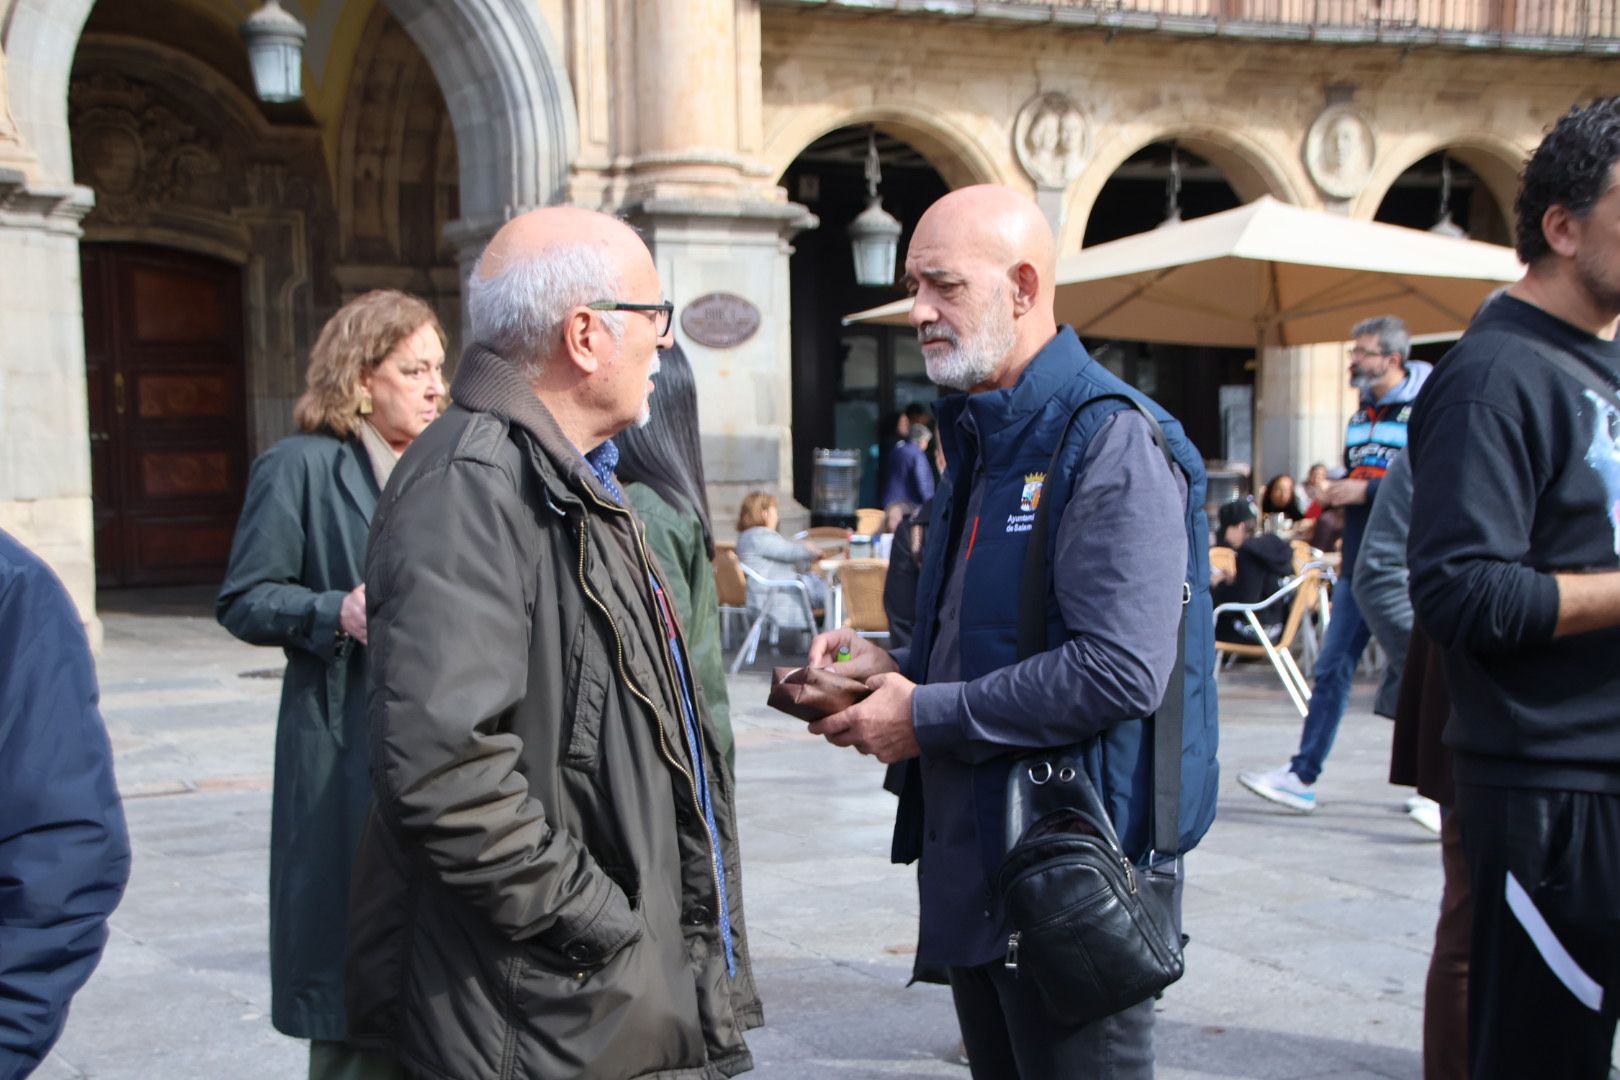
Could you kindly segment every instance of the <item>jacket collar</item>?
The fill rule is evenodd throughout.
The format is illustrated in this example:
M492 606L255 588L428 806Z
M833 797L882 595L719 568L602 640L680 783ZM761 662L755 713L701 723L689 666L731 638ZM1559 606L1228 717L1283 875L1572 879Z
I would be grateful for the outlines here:
M336 468L336 480L346 497L369 526L377 506L379 492L367 458L357 435L343 440L344 452L337 455Z
M565 482L572 487L585 490L602 503L615 506L619 503L597 478L583 456L562 432L553 416L512 364L487 347L475 342L464 351L450 390L453 400L467 410L498 416L526 432Z
M1064 325L1030 362L1012 387L973 394L959 393L941 399L934 406L948 457L958 461L957 450L964 445L958 426L965 413L971 416L972 437L983 446L985 459L995 458L1008 444L1020 442L1029 423L1036 419L1064 388L1071 385L1093 361L1071 327Z

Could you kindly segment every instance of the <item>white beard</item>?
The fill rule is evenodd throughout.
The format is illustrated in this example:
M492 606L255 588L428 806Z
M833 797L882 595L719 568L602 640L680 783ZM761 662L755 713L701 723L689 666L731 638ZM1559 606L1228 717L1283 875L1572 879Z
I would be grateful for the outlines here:
M935 383L960 391L966 391L990 381L1016 342L1014 322L1011 318L1002 319L991 316L975 335L964 340L948 327L938 323L926 324L918 331L919 341L945 341L952 347L946 352L925 352L925 362L929 378Z

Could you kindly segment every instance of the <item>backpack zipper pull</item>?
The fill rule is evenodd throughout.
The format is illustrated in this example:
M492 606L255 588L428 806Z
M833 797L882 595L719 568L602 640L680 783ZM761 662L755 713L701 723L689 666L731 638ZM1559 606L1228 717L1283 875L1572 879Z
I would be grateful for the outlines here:
M1014 932L1009 937L1007 951L1004 963L1004 967L1016 975L1018 971L1018 956L1021 932Z

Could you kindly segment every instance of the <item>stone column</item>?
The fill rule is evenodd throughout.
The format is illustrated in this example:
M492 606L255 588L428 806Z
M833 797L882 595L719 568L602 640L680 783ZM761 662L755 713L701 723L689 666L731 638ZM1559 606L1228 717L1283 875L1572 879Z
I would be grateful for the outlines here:
M652 247L666 294L677 304L677 336L690 355L698 384L706 471L716 521L726 522L747 490L762 487L785 493L792 489L789 258L791 237L818 222L804 207L792 203L755 159L763 141L758 5L740 0L635 0L628 9L634 23L636 63L627 74L634 82L635 109L621 112L620 146L631 150L621 209ZM733 347L713 348L697 342L680 326L681 310L702 295L730 293L760 310L760 327L751 338Z
M0 168L0 301L0 469L0 526L42 557L62 579L79 610L94 648L100 645L101 630L95 614L95 576L79 247L80 222L93 205L93 194L85 187L32 182L21 170Z
M1342 465L1344 427L1356 404L1355 392L1348 387L1347 365L1342 344L1330 344L1266 350L1256 387L1256 433L1260 443L1254 464L1256 489L1275 473L1288 471L1300 478L1311 463L1322 462L1332 469Z

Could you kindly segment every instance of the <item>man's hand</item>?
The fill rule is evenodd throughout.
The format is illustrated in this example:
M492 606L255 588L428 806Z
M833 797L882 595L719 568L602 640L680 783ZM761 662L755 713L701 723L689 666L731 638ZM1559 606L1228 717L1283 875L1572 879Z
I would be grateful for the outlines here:
M887 765L920 755L912 717L912 703L915 684L899 674L891 672L877 675L868 680L874 691L869 696L849 708L810 724L809 732L826 737L833 745L855 747L861 754L873 756Z
M1366 502L1367 481L1363 479L1342 479L1328 482L1323 489L1323 506L1332 507L1362 504Z
M898 666L888 652L849 628L842 628L816 636L811 645L807 666L815 668L828 668L836 674L864 681L881 674L897 672ZM848 649L849 658L842 661L836 660L840 649Z
M340 628L361 645L367 645L367 625L365 587L363 582L347 594L341 603L339 617Z

